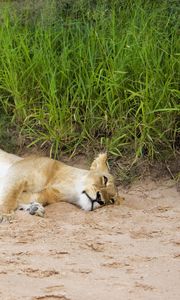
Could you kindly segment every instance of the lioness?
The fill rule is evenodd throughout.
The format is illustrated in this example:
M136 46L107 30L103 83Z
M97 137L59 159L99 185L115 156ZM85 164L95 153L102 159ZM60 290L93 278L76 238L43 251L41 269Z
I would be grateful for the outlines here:
M0 220L6 219L10 218L12 212L18 208L26 210L31 214L42 216L44 215L44 206L55 202L64 201L72 203L87 211L93 210L103 205L121 201L114 183L114 178L109 172L106 153L99 154L99 155L93 162L90 167L90 170L86 170L73 167L52 159L45 157L32 157L22 158L12 154L10 154L0 150Z

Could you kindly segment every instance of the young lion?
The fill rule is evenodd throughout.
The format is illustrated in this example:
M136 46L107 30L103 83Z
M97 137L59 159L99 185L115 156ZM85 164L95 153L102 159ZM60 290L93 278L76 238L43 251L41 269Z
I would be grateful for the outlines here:
M86 170L73 167L52 159L45 157L34 157L22 158L5 152L0 149L0 222L4 219L9 219L11 215L17 208L27 210L31 214L42 216L44 215L44 206L55 202L64 201L74 204L87 211L93 210L103 205L116 202L120 202L122 198L119 197L114 182L114 178L109 172L107 164L107 156L104 152L96 158L91 165L90 170Z

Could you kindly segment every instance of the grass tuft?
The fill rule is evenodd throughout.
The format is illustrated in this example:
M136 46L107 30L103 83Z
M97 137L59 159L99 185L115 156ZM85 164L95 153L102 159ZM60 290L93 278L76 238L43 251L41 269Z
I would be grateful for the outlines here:
M0 49L0 115L12 116L12 124L18 124L21 129L21 135L26 137L29 146L36 144L49 148L52 156L57 157L60 151L72 153L81 148L87 149L87 144L97 148L106 149L114 156L132 155L136 158L146 156L152 159L159 156L165 157L166 152L175 154L179 148L180 123L179 80L179 49L178 1L172 1L128 1L42 1L36 8L28 2L23 7L12 4L1 4Z

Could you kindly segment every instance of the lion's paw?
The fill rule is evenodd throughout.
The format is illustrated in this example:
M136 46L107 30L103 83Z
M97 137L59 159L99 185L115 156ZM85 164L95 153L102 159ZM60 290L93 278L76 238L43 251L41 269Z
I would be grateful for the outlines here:
M43 217L44 217L45 210L43 206L40 203L36 202L32 202L29 204L23 204L19 206L19 210L23 210L29 212L29 214L38 216Z

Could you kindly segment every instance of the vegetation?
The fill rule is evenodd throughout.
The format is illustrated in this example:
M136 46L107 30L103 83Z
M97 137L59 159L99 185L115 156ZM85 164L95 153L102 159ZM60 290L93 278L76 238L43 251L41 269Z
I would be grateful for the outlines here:
M179 82L179 44L178 1L122 1L88 1L40 1L38 9L28 2L22 7L12 2L6 5L1 4L0 21L0 126L1 131L0 138L2 144L2 137L8 128L15 128L17 134L21 136L23 141L30 146L37 144L50 150L50 154L56 157L60 152L74 153L79 149L85 152L89 145L97 149L106 149L114 156L130 155L135 158L145 156L150 158L159 157L163 160L179 151L180 143L180 107L178 86Z

